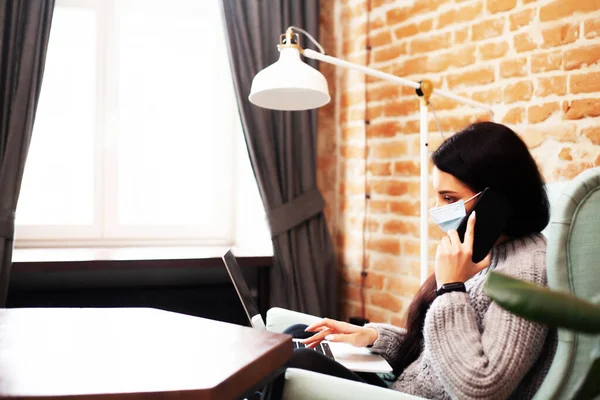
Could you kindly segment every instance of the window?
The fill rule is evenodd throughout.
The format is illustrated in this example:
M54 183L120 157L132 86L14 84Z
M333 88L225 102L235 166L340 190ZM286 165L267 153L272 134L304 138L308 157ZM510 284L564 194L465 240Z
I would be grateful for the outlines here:
M264 214L246 152L239 149L243 141L233 88L218 0L58 0L55 8L41 93L17 210L16 227L17 246L48 245L136 245L181 243L200 244L234 244L240 232L248 230L239 221L259 222L251 234L269 240ZM236 212L255 214L258 218L236 218ZM251 208L242 207L236 199L247 201Z

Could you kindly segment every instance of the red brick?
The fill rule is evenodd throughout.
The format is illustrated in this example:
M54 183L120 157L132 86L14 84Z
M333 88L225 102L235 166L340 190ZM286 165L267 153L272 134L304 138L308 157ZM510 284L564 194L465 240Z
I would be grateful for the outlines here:
M522 58L502 61L500 64L500 76L505 78L512 77L523 76L527 75L527 59L524 57Z
M508 51L509 47L507 41L501 41L499 42L492 42L483 44L479 46L479 53L482 60L488 60L503 57Z
M499 17L501 18L489 19L472 25L472 40L477 41L482 40L499 36L503 33L506 22L505 17Z
M392 35L390 31L386 30L380 30L380 31L373 33L369 35L368 45L374 48L377 47L384 46L392 42Z
M372 185L372 193L383 195L398 196L409 193L409 186L408 182L388 179L384 180L376 179L372 179L371 185Z
M558 102L554 102L550 103L546 103L541 105L536 105L528 107L528 119L529 123L537 123L542 122L549 118L555 112L559 111L560 107Z
M388 26L392 26L400 23L405 21L410 16L411 8L406 6L402 7L398 7L391 9L386 12L386 20Z
M529 33L524 32L514 36L513 41L514 46L517 52L524 52L533 50L537 49L538 45L534 42Z
M366 117L364 108L356 108L352 109L342 108L339 115L339 123L342 125L352 122L364 122L365 117Z
M560 51L549 52L536 54L531 54L531 72L536 73L550 71L560 69L562 64L562 55Z
M566 92L566 76L560 75L561 76L544 77L538 78L535 92L536 96L543 97L551 95L564 95Z
M592 167L592 163L575 162L571 162L564 166L557 167L552 176L556 180L570 180L574 178L588 168Z
M559 46L566 44L572 43L579 38L579 24L571 23L567 23L558 26L543 30L542 35L544 42L542 46L544 48Z
M380 309L374 307L368 306L367 306L365 310L365 318L366 318L370 321L378 323L386 323L388 322L388 318L386 313Z
M370 162L368 165L367 169L372 175L379 176L387 176L391 175L391 171L392 171L390 162Z
M502 123L507 124L519 124L524 122L525 116L525 108L521 107L516 107L511 109L505 114L505 115L502 120Z
M368 203L368 211L371 213L386 213L388 209L388 205L387 201L371 199Z
M383 308L396 313L401 311L403 307L403 302L396 297L386 292L378 292L380 293L375 292L370 295L370 304L379 307Z
M445 70L450 67L462 67L474 64L476 59L475 52L475 46L470 45L458 47L449 52L439 53L429 59L424 72L440 72Z
M418 216L420 211L420 203L417 201L399 200L401 201L393 201L389 203L389 211L394 214L406 216Z
M539 17L541 22L557 20L568 17L578 12L583 13L597 11L600 7L600 0L556 0L540 8Z
M507 85L504 90L504 103L512 103L517 101L526 100L530 100L532 96L533 92L533 84L529 81L521 81L516 83Z
M571 149L567 147L564 148L563 147L559 153L558 157L560 160L571 161L572 161Z
M455 44L461 44L466 42L471 39L470 38L470 28L469 26L459 29L454 32L454 40Z
M469 86L480 85L493 82L495 80L495 76L493 67L483 67L449 75L448 74L447 79L448 86L452 89L461 86Z
M389 138L395 136L398 131L398 123L395 121L386 121L384 122L371 123L367 127L367 136L371 138L382 137Z
M355 17L359 17L363 16L366 12L366 3L362 2L354 5L345 4L342 8L341 14L342 20L350 20Z
M394 100L399 96L399 85L379 80L380 85L374 86L370 84L367 90L367 97L368 101ZM363 96L362 100L364 101L364 92L361 92Z
M402 64L396 67L394 73L399 76L404 76L416 73L420 73L427 68L428 60L428 56L419 56L403 60ZM412 89L412 93L414 93L414 89L410 88Z
M426 53L437 50L441 49L445 49L449 47L451 43L451 37L445 33L439 34L434 34L423 37L416 38L411 41L411 53L414 54Z
M341 95L340 101L340 105L342 108L347 107L358 104L364 102L364 92L362 91L354 91L352 92L347 92Z
M406 155L408 148L406 142L397 140L392 142L374 143L369 146L369 155L377 159L391 159L400 157Z
M471 22L476 20L481 13L483 8L482 3L478 1L474 4L470 4L463 6L459 8L453 8L439 14L438 18L437 29L440 29L446 26L453 24L464 22Z
M347 140L354 139L363 138L365 134L365 128L362 126L345 126L341 128L342 139L345 141Z
M419 133L420 131L420 121L418 120L411 120L403 122L401 124L400 130L405 134L412 134Z
M514 8L516 4L516 0L487 0L487 10L491 13L495 13L499 12L508 11Z
M418 111L419 107L419 101L415 96L414 98L405 100L399 100L386 103L383 106L383 111L382 116L393 117L405 116ZM399 133L406 133L401 129L399 128Z
M587 139L591 141L592 144L596 145L600 145L600 126L591 126L593 127L589 127L582 130L582 136L586 137Z
M600 36L600 18L591 18L593 19L589 19L584 22L584 32L585 38L590 39L595 38Z
M600 116L600 99L580 99L567 102L563 102L563 109L565 113L565 119L573 120L580 119L586 117L596 117Z
M419 281L417 278L406 276L402 276L400 277L390 277L386 280L385 285L386 290L392 293L402 296L412 297L417 292L420 287Z
M571 70L583 67L587 67L595 64L600 61L600 43L595 45L591 45L567 50L564 54L564 70Z
M551 137L555 139L560 142L573 142L577 140L576 131L576 125L569 123L564 124L555 124L551 125L550 129L545 128L544 132Z
M429 18L431 19L423 20L418 23L418 31L421 32L428 32L432 30L433 24L433 18Z
M419 162L415 161L396 161L394 164L394 171L395 175L400 175L413 176L418 175L420 171L420 167Z
M384 104L377 104L367 103L367 112L366 119L370 121L372 121L383 116L384 114Z
M407 50L406 42L403 42L394 44L388 47L375 49L373 53L373 60L375 63L393 60L401 56L406 54Z
M342 282L345 283L360 285L361 280L363 279L361 275L361 269L347 267L342 269ZM369 271L365 278L365 287L371 289L382 290L384 285L385 279L384 275L372 272Z
M384 5L393 4L395 3L395 0L371 0L371 8L374 9L378 8Z
M364 50L366 46L366 35L359 35L347 40L344 40L342 44L342 53L346 55L358 52Z
M367 249L370 250L380 252L382 253L397 254L400 252L400 243L398 239L392 238L374 238L370 237L367 242Z
M529 149L535 148L542 144L546 140L546 136L538 126L526 126L519 135L523 140Z
M401 26L394 30L394 35L396 39L402 39L410 37L415 35L420 32L416 23L412 23L410 24Z
M394 316L391 316L390 324L394 326L402 328L406 328L407 324L407 319L406 315L398 316L392 315Z
M342 157L347 159L364 158L365 150L365 148L361 145L356 145L344 144L340 146L340 152Z
M393 219L388 221L383 224L383 234L398 234L405 235L410 234L416 236L419 234L419 226L417 221L417 223L399 219Z
M502 102L502 88L496 88L492 89L475 92L471 96L473 100L487 104L491 104L498 103Z
M513 14L509 16L510 23L510 27L511 31L519 29L530 24L535 16L536 8L530 8Z
M600 72L588 72L590 73L576 75L572 75L570 79L570 92L574 94L583 93L600 92Z

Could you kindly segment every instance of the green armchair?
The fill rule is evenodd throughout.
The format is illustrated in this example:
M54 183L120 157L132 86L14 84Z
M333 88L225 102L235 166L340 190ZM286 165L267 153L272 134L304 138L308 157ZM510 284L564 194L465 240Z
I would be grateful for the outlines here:
M548 283L552 289L570 292L579 297L594 301L599 301L600 285L600 167L585 171L571 181L548 185L551 207L551 221L544 233L548 237L547 263ZM390 400L420 399L417 397L394 391L302 370L287 369L284 399L295 400L365 399L370 398ZM534 399L570 399L576 389L576 385L589 366L591 349L594 342L592 337L567 331L559 330L557 349L549 372ZM267 313L267 329L274 332L281 332L290 325L297 323L311 324L321 318L278 308L272 308Z

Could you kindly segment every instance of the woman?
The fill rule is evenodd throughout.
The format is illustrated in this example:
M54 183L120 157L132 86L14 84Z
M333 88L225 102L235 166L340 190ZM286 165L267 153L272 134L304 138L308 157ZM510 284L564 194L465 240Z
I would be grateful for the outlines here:
M387 359L397 376L393 389L431 399L480 399L531 398L541 383L550 365L555 343L545 327L522 319L500 308L483 292L487 271L491 269L542 285L546 285L545 253L547 244L541 232L549 221L549 204L543 180L524 142L508 127L490 122L475 123L445 141L433 155L433 182L437 195L436 208L431 211L437 222L447 233L438 246L435 261L435 273L422 286L409 306L406 330L386 324L368 324L362 327L327 319L308 327L307 332L318 332L304 341L310 348L325 340L350 343L355 346L367 346ZM471 260L476 212L469 219L463 243L455 230L461 219L443 218L445 204L466 212L472 208L476 197L489 186L506 196L511 213L503 233L485 259L475 265ZM383 382L375 376L358 375L312 350L303 349L295 352L287 367L300 368L383 386ZM467 292L460 291L460 285L454 285L456 290L438 294L443 284L463 282ZM283 384L282 378L271 387L273 397L280 396Z

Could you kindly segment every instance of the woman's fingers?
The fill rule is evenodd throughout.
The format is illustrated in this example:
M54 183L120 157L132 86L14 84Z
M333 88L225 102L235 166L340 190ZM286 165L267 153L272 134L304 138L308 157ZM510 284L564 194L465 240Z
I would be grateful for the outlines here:
M448 238L449 236L451 247L457 249L461 244L461 242L457 231L455 230L452 230L448 231Z
M306 328L306 331L310 332L317 331L318 328L324 327L343 333L351 333L355 332L357 327L351 324L346 323L327 318L324 319Z
M309 338L302 340L302 343L309 347L313 347L315 346L323 340L328 335L334 332L334 331L330 329L326 329L314 335Z
M474 234L476 218L476 213L477 212L473 211L470 216L468 220L466 229L465 233L464 242L465 247L472 252L474 240Z

